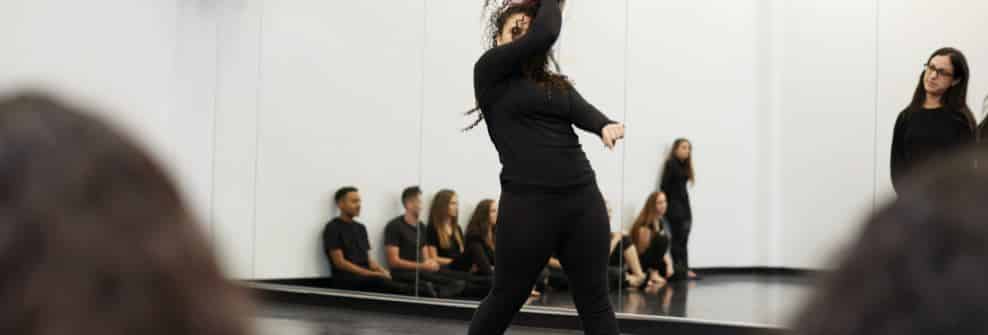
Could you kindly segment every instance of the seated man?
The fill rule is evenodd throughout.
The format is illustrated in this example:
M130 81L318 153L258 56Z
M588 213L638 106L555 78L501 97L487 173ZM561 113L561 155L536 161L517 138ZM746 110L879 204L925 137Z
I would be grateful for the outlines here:
M405 294L415 294L415 286L393 281L389 272L383 268L369 256L370 244L365 226L354 219L360 214L360 197L357 189L352 187L344 187L337 191L334 198L339 209L340 216L329 222L325 227L323 233L324 250L331 263L333 284L336 288L384 293ZM419 295L435 297L436 293L431 285L419 285Z
M402 193L402 202L406 212L390 221L385 228L385 240L388 264L391 269L394 280L407 283L416 283L416 274L420 280L430 283L435 287L438 297L443 298L455 297L461 294L466 287L466 282L440 274L440 264L434 260L425 260L424 243L425 226L419 219L422 207L421 190L417 187L408 187Z

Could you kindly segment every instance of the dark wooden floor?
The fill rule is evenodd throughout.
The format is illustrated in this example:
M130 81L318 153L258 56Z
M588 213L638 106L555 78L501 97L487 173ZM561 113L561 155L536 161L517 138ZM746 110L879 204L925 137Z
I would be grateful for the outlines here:
M349 310L341 307L318 307L294 305L273 305L269 304L260 309L257 319L257 335L429 335L466 334L468 323L463 321L406 316L394 314ZM560 335L581 334L581 332L517 327L513 327L505 334L522 335Z
M695 321L711 321L754 326L785 327L812 289L812 279L806 276L751 274L706 275L701 281L676 283L655 292L613 290L611 299L616 311L620 313L681 317ZM422 317L431 313L411 313L419 316L365 308L358 311L346 308L346 304L320 306L267 302L259 311L257 318L260 335L358 334L363 335L426 335L465 334L469 323L463 320ZM530 301L529 305L571 309L575 306L568 291L548 291L539 299ZM573 331L512 327L507 334L581 334ZM420 308L433 308L423 304Z

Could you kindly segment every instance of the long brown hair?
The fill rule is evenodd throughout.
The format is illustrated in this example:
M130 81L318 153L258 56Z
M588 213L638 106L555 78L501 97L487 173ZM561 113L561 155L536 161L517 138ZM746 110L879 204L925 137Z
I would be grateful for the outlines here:
M199 225L189 212L176 187L160 165L131 140L101 120L41 93L24 93L0 98L0 273L0 334L209 334L232 335L246 334L250 308L243 292L222 277L220 267Z
M480 236L484 241L492 250L495 249L495 238L492 230L490 218L490 211L495 201L491 199L485 199L478 203L472 215L466 230L466 236Z
M656 206L657 200L659 196L665 196L663 192L654 192L649 195L638 216L632 225L630 233L632 241L637 241L640 236L640 228L644 227L656 232L662 232L663 228L660 222L661 217Z
M972 133L976 133L978 129L976 120L971 110L967 104L967 96L970 73L970 69L966 58L962 52L954 48L947 47L936 50L928 59L927 65L937 56L948 56L954 68L954 72L953 79L960 82L956 85L951 85L943 95L942 100L942 104L948 112L955 113L959 119L965 121L969 129ZM919 81L907 110L916 111L921 110L927 97L927 93L924 83L926 71L923 71L920 75Z
M499 6L496 0L485 0L484 8L489 19L486 28L486 37L489 49L497 47L497 38L501 33L510 17L516 14L523 14L534 20L541 5L541 1L529 0L518 4L511 1L503 1ZM544 54L537 55L526 61L519 71L523 77L530 79L546 88L554 87L564 90L570 89L572 85L568 78L560 73L561 69L552 49ZM484 114L479 105L466 112L467 115L477 114L477 119L463 130L469 130L475 127L484 120Z
M451 247L450 236L444 233L448 229L452 231L452 237L459 243L462 252L463 242L462 232L458 224L458 216L450 215L449 210L450 202L456 194L453 190L444 189L440 191L435 195L431 205L429 223L436 231L439 239L439 248L446 249Z
M683 163L686 167L687 176L690 183L695 183L695 172L693 160L693 156L692 143L688 139L684 138L677 138L674 142L667 158L666 161L675 163L680 161L676 155L677 150L681 144L686 143L691 145L691 150L689 156ZM668 168L662 173L665 174L669 173ZM662 180L665 180L664 175Z

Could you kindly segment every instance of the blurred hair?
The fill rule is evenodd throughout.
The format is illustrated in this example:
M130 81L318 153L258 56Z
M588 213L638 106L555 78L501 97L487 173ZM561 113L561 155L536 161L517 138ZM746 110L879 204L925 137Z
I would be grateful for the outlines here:
M104 122L79 109L40 93L24 93L0 97L0 273L0 334L91 334L112 335L135 334L203 334L236 335L247 333L247 321L250 311L244 292L222 277L220 267L196 220L190 214L177 189L160 165L131 140Z
M867 221L859 235L842 254L837 269L825 278L821 287L795 322L796 333L808 335L840 334L845 335L974 334L988 332L984 312L988 306L988 286L983 284L988 274L988 216L988 166L985 153L969 151L952 156L951 160L915 170L924 172L907 177L903 191L898 198L880 209Z

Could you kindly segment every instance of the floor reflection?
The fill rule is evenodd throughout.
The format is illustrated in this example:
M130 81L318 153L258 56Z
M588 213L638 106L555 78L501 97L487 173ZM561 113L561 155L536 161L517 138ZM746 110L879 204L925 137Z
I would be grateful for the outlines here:
M698 281L673 283L659 289L647 290L613 290L611 298L616 310L622 313L683 317L706 320L748 323L777 326L785 325L793 313L800 305L812 288L812 279L804 276L732 275L713 275ZM530 305L563 308L575 308L571 295L565 291L559 292L549 291L539 298L530 300Z
M343 308L272 304L261 307L255 318L256 334L261 335L420 335L465 334L469 323L462 321L363 311L356 311ZM560 330L555 330L513 326L506 334L511 335L561 335L580 334L583 332Z

